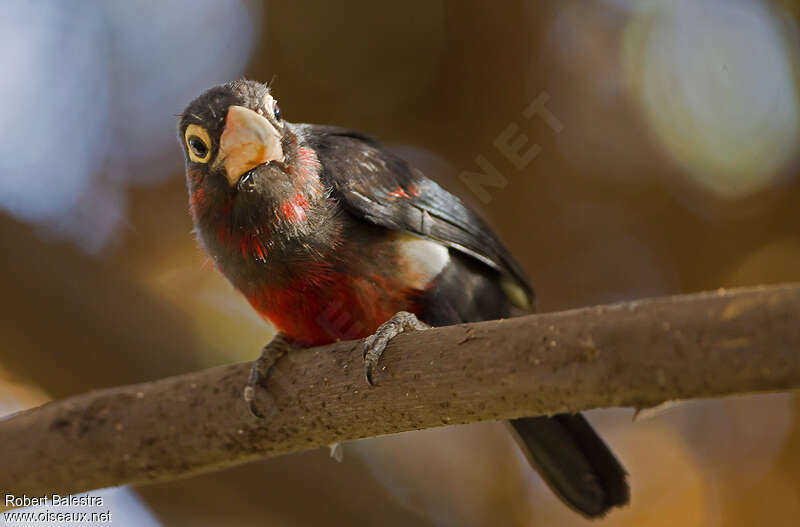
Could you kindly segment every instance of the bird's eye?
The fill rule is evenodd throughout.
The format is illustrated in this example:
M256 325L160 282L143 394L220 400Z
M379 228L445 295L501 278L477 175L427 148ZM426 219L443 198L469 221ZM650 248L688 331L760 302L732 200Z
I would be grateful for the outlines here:
M273 113L274 117L278 122L282 121L282 117L280 109L277 103L278 102L276 102L273 107Z
M191 136L188 140L189 147L190 147L195 155L200 158L205 158L208 153L208 148L201 138L195 136Z
M210 147L211 143L209 135L205 128L195 124L191 124L186 128L185 138L190 160L196 163L205 163L209 161L210 157Z

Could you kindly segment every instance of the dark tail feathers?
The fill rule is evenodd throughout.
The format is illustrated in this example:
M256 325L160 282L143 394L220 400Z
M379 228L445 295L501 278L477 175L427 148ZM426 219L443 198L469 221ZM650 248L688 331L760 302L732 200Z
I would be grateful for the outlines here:
M523 418L510 421L520 441L520 445L533 466L549 486L567 505L588 517L598 517L604 515L610 508L627 504L629 500L629 487L626 479L627 473L605 443L581 414L561 414L551 417L541 417Z

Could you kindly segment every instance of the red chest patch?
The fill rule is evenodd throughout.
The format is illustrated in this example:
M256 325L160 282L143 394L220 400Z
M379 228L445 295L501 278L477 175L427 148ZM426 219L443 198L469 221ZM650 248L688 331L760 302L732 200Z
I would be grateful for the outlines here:
M329 261L302 264L302 274L292 281L279 287L266 284L246 294L251 304L261 316L272 322L281 333L299 344L306 346L320 345L336 341L363 338L374 333L376 329L398 311L409 311L422 316L421 297L449 261L448 249L436 243L400 233L387 234L355 250L347 245L339 247L335 265Z
M273 323L280 332L296 343L305 346L321 345L337 341L363 338L374 333L378 326L389 319L395 312L403 310L417 311L416 300L418 292L379 275L354 277L335 272L326 272L315 276L299 279L280 288L265 287L248 298L252 306L264 317Z

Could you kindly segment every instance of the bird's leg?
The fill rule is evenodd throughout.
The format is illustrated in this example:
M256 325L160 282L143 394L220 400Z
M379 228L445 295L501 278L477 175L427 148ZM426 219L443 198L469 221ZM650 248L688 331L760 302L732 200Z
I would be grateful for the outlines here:
M254 363L251 369L247 385L244 389L243 396L252 415L260 419L264 419L264 413L257 407L256 400L256 388L263 385L270 371L277 361L289 352L293 347L284 336L278 333L274 337L268 344L263 347L261 354Z
M370 385L374 385L373 378L373 371L376 367L389 341L401 333L405 332L429 329L431 326L422 322L412 313L401 311L395 314L386 322L379 327L374 334L364 340L364 356L366 380Z

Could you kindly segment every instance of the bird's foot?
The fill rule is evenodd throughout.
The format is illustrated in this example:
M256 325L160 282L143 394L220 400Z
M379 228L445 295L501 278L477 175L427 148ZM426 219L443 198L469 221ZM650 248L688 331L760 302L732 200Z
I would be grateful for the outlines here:
M258 406L256 399L256 389L263 386L270 371L277 361L289 352L293 347L282 334L277 334L268 344L263 347L261 354L254 363L251 369L248 381L243 393L244 399L252 415L257 418L264 419L265 415Z
M364 340L364 359L366 380L371 386L374 385L373 378L373 372L377 365L389 341L401 333L406 332L429 329L430 326L418 320L415 314L403 311L400 311L394 315L386 322L379 327L374 334Z

